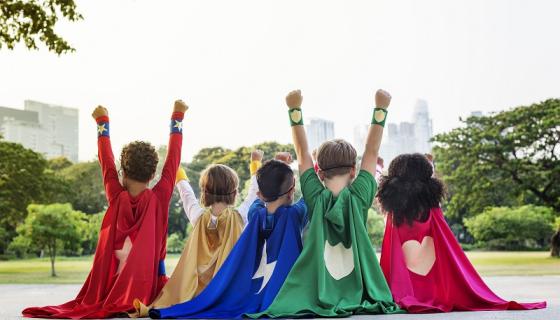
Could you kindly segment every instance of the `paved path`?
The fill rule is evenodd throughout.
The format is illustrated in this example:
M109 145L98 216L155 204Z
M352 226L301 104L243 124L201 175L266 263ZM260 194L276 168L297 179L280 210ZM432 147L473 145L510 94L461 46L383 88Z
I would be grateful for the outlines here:
M371 316L356 316L352 318L390 320L439 319L484 320L488 319L497 320L535 319L542 320L560 319L560 276L524 277L519 276L511 277L484 277L488 284L496 293L504 298L525 302L532 302L544 300L548 302L548 308L543 310L523 311L477 312L458 312L445 314L403 315ZM74 297L77 293L80 287L79 285L0 285L0 319L19 319L21 311L25 306L55 304L63 303Z

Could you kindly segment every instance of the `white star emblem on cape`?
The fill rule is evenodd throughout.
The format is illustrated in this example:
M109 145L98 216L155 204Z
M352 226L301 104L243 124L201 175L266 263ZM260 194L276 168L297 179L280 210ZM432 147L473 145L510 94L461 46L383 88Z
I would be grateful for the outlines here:
M253 279L263 278L263 281L260 290L255 294L259 294L262 291L269 281L274 271L275 267L277 261L272 262L267 264L266 240L263 246L263 250L261 259L260 264L257 270L252 278Z
M130 237L127 236L124 243L122 248L119 250L115 250L115 255L119 261L119 265L117 270L117 274L121 274L120 273L124 267L129 254L132 247L132 243Z

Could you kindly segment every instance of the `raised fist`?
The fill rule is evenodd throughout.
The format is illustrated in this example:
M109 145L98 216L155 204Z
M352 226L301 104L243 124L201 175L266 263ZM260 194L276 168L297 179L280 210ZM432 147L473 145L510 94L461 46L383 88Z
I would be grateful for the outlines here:
M391 101L391 96L387 91L380 89L376 91L375 98L375 106L379 108L387 108L389 105Z
M301 90L294 90L289 93L286 97L286 103L290 109L294 108L298 108L301 106L303 98L301 94Z
M103 116L108 116L108 110L104 107L100 105L96 107L92 113L92 117L95 119L96 119Z
M174 102L174 112L183 112L183 113L187 111L189 107L187 105L185 102L179 99Z
M256 149L258 150L253 150L251 153L251 161L262 161L264 154L265 153L261 150Z
M288 152L277 152L275 156L275 160L278 160L283 162L289 165L290 164L294 161L293 160L291 154Z

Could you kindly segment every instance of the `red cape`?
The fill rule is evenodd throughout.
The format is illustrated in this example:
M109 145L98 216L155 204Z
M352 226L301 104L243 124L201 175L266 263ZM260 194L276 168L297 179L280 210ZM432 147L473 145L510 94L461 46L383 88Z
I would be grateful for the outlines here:
M382 249L381 266L396 303L411 313L436 312L494 310L519 310L545 308L547 302L529 303L519 303L512 301L505 301L491 291L476 271L464 253L445 220L441 208L432 208L428 221L421 223L415 221L411 227L405 223L398 227L394 226L390 214L388 215Z
M147 189L134 198L120 184L109 137L109 118L105 116L96 119L98 126L98 141L99 159L103 174L104 184L109 206L103 220L92 268L86 281L75 299L59 306L33 307L21 311L25 317L58 318L103 318L115 316L133 310L133 302L136 297L146 305L150 305L167 281L163 262L165 258L169 203L173 191L176 173L180 160L182 140L182 126L178 125L183 118L183 113L175 112L172 116L172 124L168 152L159 182L151 189Z
M145 303L149 305L168 279L164 276L158 276L158 268L162 246L166 243L161 240L166 234L165 226L157 222L157 216L161 217L164 213L158 211L159 207L157 197L148 189L135 198L131 198L127 192L122 192L108 210L103 220L93 265L89 275L78 295L75 299L59 306L35 307L24 309L23 315L29 317L60 318L103 318L130 311L134 298L139 298ZM117 274L117 270L120 261L116 258L115 251L122 248L128 236L133 244L121 272Z

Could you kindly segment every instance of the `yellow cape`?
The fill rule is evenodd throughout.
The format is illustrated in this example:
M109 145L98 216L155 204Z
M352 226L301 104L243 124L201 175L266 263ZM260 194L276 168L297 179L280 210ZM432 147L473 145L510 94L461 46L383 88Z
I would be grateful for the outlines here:
M180 259L169 280L151 306L146 306L138 300L133 301L136 312L129 316L134 317L147 317L150 308L165 308L192 299L203 290L218 271L238 239L243 229L243 220L239 213L233 208L227 208L219 215L215 227L211 221L211 210L207 209L198 220L191 234L188 239Z

